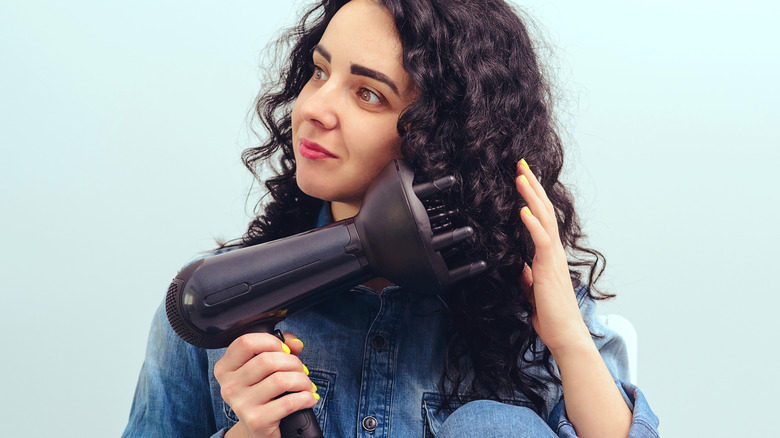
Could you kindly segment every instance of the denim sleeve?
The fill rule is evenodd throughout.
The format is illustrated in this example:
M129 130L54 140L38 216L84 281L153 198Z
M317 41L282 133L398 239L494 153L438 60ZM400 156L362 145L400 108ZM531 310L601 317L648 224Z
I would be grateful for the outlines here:
M658 428L659 420L650 408L642 392L635 386L629 383L628 359L625 343L619 335L605 326L598 318L595 301L587 295L587 288L581 287L577 291L582 316L594 337L594 341L604 361L617 385L633 416L631 428L629 432L629 438L659 437ZM548 418L548 424L560 438L577 438L576 434L572 424L567 417L563 397L553 408Z
M194 347L181 340L172 330L167 320L162 304L155 314L148 341L146 354L137 385L127 426L122 436L127 437L220 437L224 436L225 430L217 431L209 387L208 364L205 350Z

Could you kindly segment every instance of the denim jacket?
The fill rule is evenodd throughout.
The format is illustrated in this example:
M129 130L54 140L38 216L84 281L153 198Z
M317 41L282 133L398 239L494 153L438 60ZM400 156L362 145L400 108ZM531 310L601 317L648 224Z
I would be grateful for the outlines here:
M281 331L294 333L305 345L299 357L307 367L321 397L314 409L325 437L433 437L451 411L446 409L440 410L441 400L437 386L441 375L445 340L445 319L442 304L434 297L413 293L394 285L387 286L381 293L361 284L321 303L292 315L277 326ZM168 322L162 305L155 316L128 423L123 437L220 437L239 420L221 397L219 385L213 374L214 364L224 355L224 349L208 350L188 345L175 334ZM593 338L633 415L630 437L657 437L658 421L639 390L629 383L625 345L621 339L598 321L594 302L583 287L576 291L583 316L592 333L603 336ZM546 402L546 421L559 437L577 437L566 415L561 386L552 386L543 395ZM533 407L528 399L519 393L501 402L521 406ZM317 226L329 223L328 214L322 213ZM527 370L541 375L547 372L541 368Z

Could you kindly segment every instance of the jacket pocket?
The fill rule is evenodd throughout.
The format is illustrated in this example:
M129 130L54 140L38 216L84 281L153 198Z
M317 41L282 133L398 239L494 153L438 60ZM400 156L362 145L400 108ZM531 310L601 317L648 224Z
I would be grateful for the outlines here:
M329 401L332 397L333 388L336 380L336 374L316 369L310 369L309 379L317 386L317 392L320 396L320 399L314 407L313 406L314 413L323 432L325 434L327 424L327 408Z

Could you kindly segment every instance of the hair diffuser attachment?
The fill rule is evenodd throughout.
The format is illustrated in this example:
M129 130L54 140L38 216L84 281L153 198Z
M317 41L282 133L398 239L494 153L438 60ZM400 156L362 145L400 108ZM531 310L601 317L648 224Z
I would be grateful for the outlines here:
M414 173L402 160L393 160L380 174L369 188L360 211L354 220L367 261L375 276L386 278L396 284L423 294L437 294L456 281L481 273L486 267L485 262L479 261L451 270L447 266L440 251L470 238L474 234L471 226L450 230L449 216L456 212L446 210L440 202L425 202L436 195L451 188L456 182L454 177L448 176L431 182L413 185ZM442 230L434 234L434 229Z
M452 214L434 196L451 188L455 182L454 177L445 177L432 182L413 185L413 171L402 160L394 160L387 165L367 190L360 212L353 218L282 239L231 251L196 261L180 271L171 283L166 300L167 316L175 332L185 341L198 347L213 348L227 347L238 336L251 332L271 332L276 324L287 316L339 292L376 277L383 277L400 286L422 294L436 294L458 280L481 273L487 266L483 260L453 269L447 267L441 251L471 237L474 231L469 227L453 229L447 218Z

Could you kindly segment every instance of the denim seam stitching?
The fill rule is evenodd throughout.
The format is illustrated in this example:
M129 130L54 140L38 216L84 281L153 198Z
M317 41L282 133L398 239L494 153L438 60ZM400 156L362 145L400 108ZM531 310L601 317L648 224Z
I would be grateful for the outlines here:
M642 418L635 418L632 423L632 424L636 424L642 426L647 429L650 433L652 433L654 437L659 438L659 434L657 433L655 429L652 425Z

